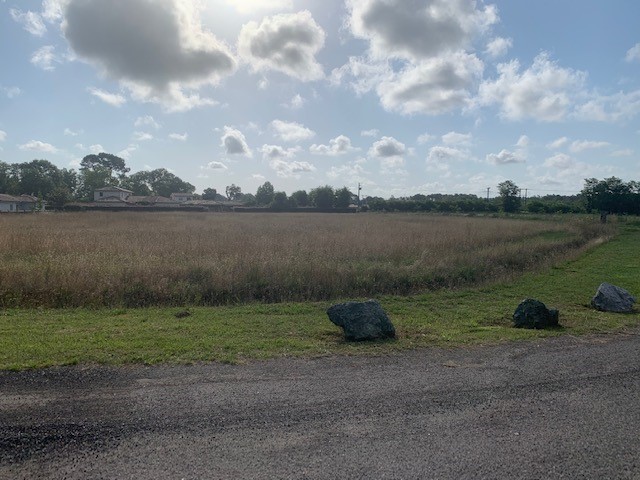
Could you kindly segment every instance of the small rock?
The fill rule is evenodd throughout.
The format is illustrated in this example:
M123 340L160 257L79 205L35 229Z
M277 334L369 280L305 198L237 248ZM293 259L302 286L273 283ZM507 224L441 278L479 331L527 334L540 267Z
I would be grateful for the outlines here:
M513 315L513 320L515 328L542 329L548 327L558 326L559 311L556 309L548 309L543 302L533 299L526 299L519 304Z
M625 313L629 313L633 311L633 306L636 300L627 290L605 282L599 286L595 295L591 300L591 304L595 309L606 312Z
M395 328L378 302L374 300L369 300L365 302L348 302L334 305L327 310L330 321L343 328L346 341L360 341L390 338L395 338Z

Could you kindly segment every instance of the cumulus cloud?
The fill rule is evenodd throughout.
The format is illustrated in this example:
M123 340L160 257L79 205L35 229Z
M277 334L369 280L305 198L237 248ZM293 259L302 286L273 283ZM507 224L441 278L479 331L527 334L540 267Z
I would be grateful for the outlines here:
M365 130L361 131L361 136L366 137L375 137L379 136L379 132L380 133L378 129L372 129L368 130Z
M126 100L123 95L111 93L94 87L91 87L86 90L94 96L104 102L112 106L119 107L126 103Z
M547 148L552 150L556 150L563 147L569 140L566 136L563 136L553 141L546 145Z
M486 157L487 162L494 165L499 165L519 163L523 163L527 160L518 152L513 152L503 149L497 154L488 154Z
M268 145L266 144L261 147L260 151L265 159L276 159L291 158L295 157L297 153L301 151L300 147L286 148L276 145Z
M244 135L238 130L229 126L224 126L224 132L221 138L221 146L225 148L225 153L228 155L242 155L248 157L252 157L252 153L247 143Z
M131 144L124 148L125 149L119 151L116 155L126 160L129 160L134 152L138 149L138 145L136 144Z
M546 167L555 168L561 170L566 170L571 168L575 165L575 161L568 155L560 153L546 159L543 164Z
M407 152L406 146L394 138L383 136L381 139L373 144L369 151L369 156L379 158L401 157L403 155Z
M430 134L425 132L425 133L418 136L417 141L418 144L423 145L435 139L436 137Z
M598 141L592 141L584 140L582 141L575 141L571 144L570 149L572 153L578 153L586 150L595 149L606 147L610 145L610 142Z
M133 139L137 141L148 141L154 139L153 135L147 132L136 131L133 135Z
M293 110L297 110L303 107L306 102L306 100L299 94L297 94L287 103L283 105L288 108Z
M310 12L306 10L292 14L283 14L264 18L260 24L254 21L248 23L243 26L238 41L238 51L241 57L256 71L273 70L281 72L303 81L311 81L325 77L322 68L316 60L315 55L323 47L325 39L325 32L315 21Z
M13 20L21 24L26 31L36 36L43 36L47 31L47 29L40 14L39 13L30 11L24 12L18 9L12 8L10 10L10 14Z
M42 47L33 53L31 57L30 62L37 67L42 69L46 71L52 71L56 69L53 63L60 62L59 58L55 55L55 47L51 45L47 45Z
M392 74L378 84L376 89L381 101L382 106L389 111L397 111L403 114L421 113L431 115L437 115L468 106L472 98L470 90L480 80L484 66L482 62L474 55L460 52L447 56L426 60L414 66L409 66L400 72Z
M80 58L98 67L111 78L121 81L124 86L131 89L138 100L160 103L170 108L177 103L180 110L203 104L199 96L183 92L185 88L196 88L204 84L212 84L235 70L236 62L228 48L202 27L200 20L200 4L192 0L134 0L114 2L105 2L101 0L66 0L63 10L64 18L62 30L74 53Z
M331 85L337 86L346 81L345 79L349 78L348 85L359 95L361 95L375 89L382 81L388 80L395 74L387 61L376 61L366 57L361 57L351 56L346 64L333 70L329 79Z
M5 94L7 98L12 99L18 96L22 93L21 89L18 87L5 87L0 85L0 91Z
M310 148L310 152L319 155L336 156L344 154L357 149L352 146L351 141L346 135L340 135L337 137L330 140L329 145L319 144L321 145L313 144Z
M204 168L210 170L227 170L228 168L224 163L216 161L212 161L207 164Z
M161 125L155 120L153 116L149 115L145 115L147 116L142 116L137 118L134 123L134 126L139 128L147 126L156 129L156 130L161 128Z
M288 161L278 158L274 158L269 163L270 168L274 170L279 177L284 178L299 178L300 174L315 171L316 167L308 162L302 161Z
M472 135L470 134L464 134L452 131L442 136L442 142L447 145L468 145L471 143Z
M332 179L337 179L346 180L354 183L360 179L366 172L364 166L366 163L366 159L360 158L356 160L340 166L334 166L327 172L327 176Z
M529 146L530 142L530 140L528 136L526 135L521 135L516 144L517 147L522 148L526 148Z
M293 0L226 0L226 3L234 7L239 13L248 14L258 11L273 10L287 10L293 8Z
M635 154L635 151L632 149L624 149L620 150L616 150L609 155L612 157L622 157L631 156Z
M577 108L574 117L579 120L609 122L614 122L631 119L640 114L640 90L629 92L622 92L612 95L592 95L592 98Z
M77 131L75 131L69 128L65 128L63 133L64 133L65 136L70 136L74 137L79 135L84 132L81 131L83 130Z
M18 145L18 149L25 151L34 151L48 153L57 153L58 149L51 144L36 140L32 140L24 144Z
M511 38L496 37L488 43L484 53L492 59L496 59L504 56L513 45L513 42Z
M2 130L0 130L0 141L5 141L7 136L6 132Z
M466 0L346 0L350 15L348 23L353 35L369 41L372 56L378 58L396 57L417 60L426 59L467 48L477 34L484 32L498 21L497 8L493 5L482 5L479 9L476 1Z
M443 146L434 146L429 151L427 159L427 163L432 165L437 164L447 163L451 161L462 161L469 158L469 153L463 150L451 147Z
M278 120L273 120L270 125L276 136L286 142L293 142L295 143L310 139L315 136L315 132L296 122L289 122Z
M498 65L498 78L494 80L488 80L482 83L479 90L479 102L483 105L498 104L501 116L510 120L521 120L527 118L532 118L540 121L551 122L565 119L572 104L572 98L576 92L582 89L586 77L584 73L560 67L549 59L548 54L542 53L536 57L531 67L521 72L520 63L516 60Z
M97 154L105 151L105 148L100 144L94 144L89 147L89 151L94 154Z
M640 61L640 43L638 43L628 50L624 59L628 62Z
M186 133L181 134L175 133L170 133L168 136L168 138L174 140L184 142L188 139L188 134Z

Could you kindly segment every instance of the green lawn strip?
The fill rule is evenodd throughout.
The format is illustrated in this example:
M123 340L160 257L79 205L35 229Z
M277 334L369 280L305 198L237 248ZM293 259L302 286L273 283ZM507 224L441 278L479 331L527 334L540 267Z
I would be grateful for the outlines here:
M591 249L577 259L536 274L527 274L513 281L480 288L431 292L410 297L386 296L378 298L397 328L398 340L392 341L351 344L343 341L341 330L330 323L325 312L330 302L235 306L191 309L192 315L182 319L174 318L175 308L120 309L116 310L65 309L57 310L16 309L0 311L0 369L16 370L74 364L122 364L189 363L206 361L241 362L246 360L287 356L317 356L331 354L385 354L414 347L484 344L513 340L533 339L564 334L579 334L615 331L640 324L640 314L615 314L598 312L589 307L590 299L601 282L606 281L621 286L636 295L640 292L640 256L636 254L640 239L640 227L632 224L625 226L615 239ZM511 315L520 301L530 296L560 310L561 329L538 331L511 328Z

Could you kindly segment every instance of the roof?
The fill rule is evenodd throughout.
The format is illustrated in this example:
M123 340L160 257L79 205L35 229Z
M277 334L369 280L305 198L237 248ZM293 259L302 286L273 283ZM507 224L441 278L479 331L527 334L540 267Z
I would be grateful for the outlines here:
M170 197L179 196L193 196L195 195L191 193L181 192L177 192L175 193L171 193Z
M5 202L13 202L34 203L38 200L36 199L38 198L27 195L15 196L4 194L0 194L0 201Z
M132 203L148 203L152 204L161 203L167 203L176 204L176 202L168 198L161 196L130 196L127 198L127 202Z
M94 190L97 191L116 191L120 192L133 193L133 191L125 189L120 187L112 186L108 186L106 187L99 188Z

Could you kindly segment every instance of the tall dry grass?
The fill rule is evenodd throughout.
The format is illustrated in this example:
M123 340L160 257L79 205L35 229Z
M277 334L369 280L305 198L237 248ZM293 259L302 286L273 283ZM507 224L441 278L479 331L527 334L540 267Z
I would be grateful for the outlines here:
M258 301L312 300L391 293L405 294L426 289L449 287L504 278L537 265L546 265L584 245L592 238L608 234L598 223L515 220L511 219L450 217L402 214L384 215L143 213L97 212L31 215L0 215L0 306L94 306L209 305Z

